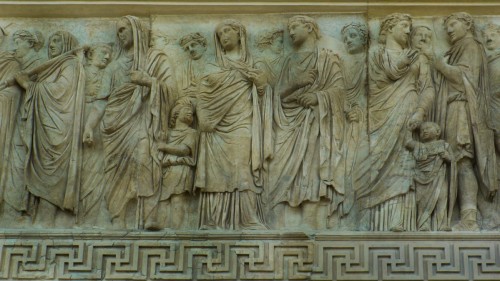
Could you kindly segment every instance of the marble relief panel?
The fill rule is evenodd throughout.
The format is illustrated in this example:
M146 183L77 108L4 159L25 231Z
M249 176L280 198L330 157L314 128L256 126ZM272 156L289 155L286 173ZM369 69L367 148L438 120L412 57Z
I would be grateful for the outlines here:
M0 114L0 180L2 207L0 223L5 228L65 228L160 231L165 230L222 230L393 231L467 231L496 230L500 225L497 170L499 93L497 61L500 44L500 19L458 13L442 18L415 18L405 13L367 20L363 14L282 14L223 16L218 15L126 17L109 19L2 19Z

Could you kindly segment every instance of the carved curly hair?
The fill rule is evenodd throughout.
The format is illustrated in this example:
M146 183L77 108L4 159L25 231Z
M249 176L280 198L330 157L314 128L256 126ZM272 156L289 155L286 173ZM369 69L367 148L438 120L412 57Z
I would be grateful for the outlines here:
M179 40L179 44L182 48L183 47L188 43L192 41L196 42L201 45L206 47L207 45L207 41L205 37L200 33L198 32L194 32L196 33L191 33L184 36Z
M410 15L408 14L397 13L393 13L385 17L382 21L379 34L379 43L384 44L386 43L386 38L387 32L393 28L399 22L405 20L410 22L410 24L412 23L412 19Z
M342 28L341 32L342 36L349 29L355 29L362 37L365 44L367 43L369 34L368 33L368 29L366 24L364 24L357 22L353 22L351 23L346 25Z
M312 29L313 34L314 34L316 39L320 39L322 37L321 36L318 24L317 23L314 19L308 16L298 15L299 16L294 16L289 19L288 22L288 28L290 28L291 24L295 22L298 22L302 24L306 24L310 26Z
M31 32L27 30L17 30L13 35L13 39L15 40L19 38L20 39L29 42L32 46L35 51L38 51L43 47L44 43L44 38L41 32L35 30Z

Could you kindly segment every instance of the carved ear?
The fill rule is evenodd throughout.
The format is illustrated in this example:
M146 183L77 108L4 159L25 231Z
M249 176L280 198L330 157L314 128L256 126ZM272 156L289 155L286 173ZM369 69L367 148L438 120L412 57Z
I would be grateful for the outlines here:
M467 30L473 31L472 30L472 22L465 22L465 24L467 28Z
M311 24L307 23L308 31L309 33L313 32L313 28Z

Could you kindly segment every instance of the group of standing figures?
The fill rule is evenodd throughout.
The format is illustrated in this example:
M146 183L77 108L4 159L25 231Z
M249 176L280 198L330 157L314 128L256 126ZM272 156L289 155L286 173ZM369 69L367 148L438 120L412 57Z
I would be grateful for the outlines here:
M488 25L483 31L488 58L482 43L478 41L473 18L468 13L455 13L445 18L444 25L451 47L444 56L437 56L432 47L433 30L425 26L412 26L412 18L405 14L391 14L381 21L378 46L368 52L368 29L365 24L351 23L341 29L346 55L320 46L321 34L316 20L307 16L292 16L285 29L277 29L260 36L256 43L261 55L254 59L245 26L235 20L224 20L214 28L215 60L206 57L207 39L199 32L184 35L178 44L190 56L185 65L175 67L162 49L150 47L149 28L136 17L124 16L116 24L117 43L113 46L101 43L79 47L76 37L65 31L56 31L48 40L48 60L42 60L38 53L45 41L39 31L18 30L12 36L16 51L0 53L0 150L1 226L6 227L94 227L120 229L228 229L232 230L315 229L381 231L472 231L500 226L496 151L500 151L500 58L500 26ZM283 44L285 34L289 34L292 50L285 57Z

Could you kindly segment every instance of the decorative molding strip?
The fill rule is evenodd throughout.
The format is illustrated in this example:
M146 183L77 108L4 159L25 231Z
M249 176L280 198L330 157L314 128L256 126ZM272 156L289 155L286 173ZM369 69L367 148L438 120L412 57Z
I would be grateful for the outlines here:
M147 16L155 14L169 15L182 14L241 14L264 13L366 13L370 17L382 16L392 12L406 12L416 16L423 16L427 15L440 16L459 11L466 11L472 14L495 15L500 7L500 3L496 1L372 1L328 1L324 0L316 1L224 1L86 1L73 1L0 1L0 17L46 17L53 18L76 17L116 17L131 14L138 16Z
M497 280L500 275L500 235L496 234L428 234L425 241L421 234L365 233L345 233L337 234L319 233L253 232L237 233L201 232L197 233L167 232L160 233L111 231L80 232L34 231L6 231L1 234L0 247L0 280Z

